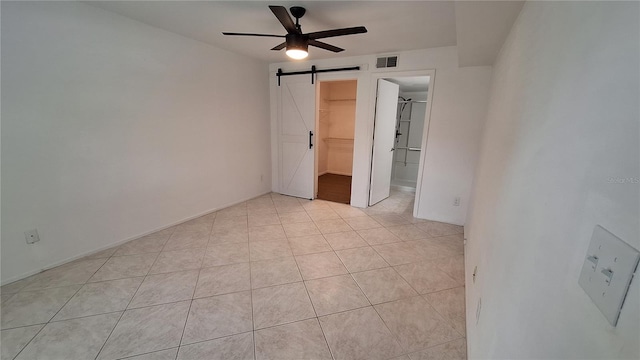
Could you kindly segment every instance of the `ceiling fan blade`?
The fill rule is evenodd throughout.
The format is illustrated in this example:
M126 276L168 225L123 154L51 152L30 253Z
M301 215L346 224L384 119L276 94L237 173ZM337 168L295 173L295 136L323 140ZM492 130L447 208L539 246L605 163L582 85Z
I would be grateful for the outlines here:
M289 14L286 8L282 6L276 6L270 5L269 8L278 19L281 23L288 33L299 33L299 32Z
M337 29L322 31L314 32L306 34L311 39L318 39L339 36L350 35L355 34L366 33L367 29L363 26L354 27Z
M276 51L284 49L286 46L286 42L284 42L272 48L271 50L276 50Z
M319 41L310 39L308 43L309 45L317 47L334 52L340 52L344 51L344 49Z
M221 33L224 35L241 36L249 36L268 37L274 37L283 38L286 36L282 35L265 34L249 33L240 33L226 32Z

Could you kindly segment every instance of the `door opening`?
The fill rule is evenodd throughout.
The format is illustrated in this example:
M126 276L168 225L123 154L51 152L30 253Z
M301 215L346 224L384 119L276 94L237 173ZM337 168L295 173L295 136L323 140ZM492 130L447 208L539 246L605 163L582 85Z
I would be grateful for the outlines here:
M428 97L430 76L408 76L379 79L376 103L376 113L375 117L369 205L373 205L389 197L391 186L399 187L415 192L418 182L423 149L426 143L423 138L428 128Z
M323 81L319 82L317 137L316 155L317 177L316 198L336 202L350 204L351 194L355 124L356 100L357 80L342 80L340 81Z

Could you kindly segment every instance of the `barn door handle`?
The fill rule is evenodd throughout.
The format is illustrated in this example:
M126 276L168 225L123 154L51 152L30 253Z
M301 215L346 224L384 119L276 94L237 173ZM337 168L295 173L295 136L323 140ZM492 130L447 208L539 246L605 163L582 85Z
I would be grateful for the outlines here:
M313 135L314 135L312 131L309 131L309 149L312 149L313 145L312 140Z

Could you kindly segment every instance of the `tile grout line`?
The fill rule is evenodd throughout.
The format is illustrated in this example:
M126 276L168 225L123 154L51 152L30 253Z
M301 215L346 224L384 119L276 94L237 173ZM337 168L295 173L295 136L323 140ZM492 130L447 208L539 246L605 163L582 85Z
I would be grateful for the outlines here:
M115 324L99 351L95 358L97 358L103 350L108 341L111 337L115 329L123 317L124 313L129 310L129 307L144 282L150 275L151 268L157 263L160 256L163 252L167 252L171 250L165 250L167 244L170 240L177 230L180 224L174 226L171 232L168 236L160 252L156 254L156 256L150 268L145 275L141 276L126 277L122 278L114 279L103 280L93 283L98 283L128 279L139 277L143 278L132 296L129 301L126 307ZM294 213L304 213L311 220L306 222L311 222L319 233L328 244L328 242L325 237L329 234L340 233L352 232L350 231L339 231L327 233L320 231L320 228L318 226L318 222L324 220L317 220L317 221L310 217L310 210L303 205L308 204L305 200L305 204L298 198L298 203L301 207L301 211L295 211ZM285 202L282 202L280 206L281 210L279 212L275 202L271 196L271 203L276 211L273 213L279 220L279 224L274 224L280 226L284 228L284 224L282 224L281 217L282 214L292 213L290 210L294 210L295 206L296 205ZM337 256L339 260L344 267L347 271L351 278L356 284L358 288L364 294L368 301L370 305L366 306L372 306L380 318L381 318L380 314L377 311L360 286L352 275L359 272L352 272L344 266L344 262L337 254L337 250L329 243L330 250L316 252L312 252L308 254L302 254L307 255L323 253L331 251ZM186 329L186 325L191 307L192 304L195 299L195 294L199 280L199 277L204 265L204 255L201 260L198 274L192 295L191 300L185 321L182 336L176 352L176 359L178 355L179 350L182 345L183 337ZM17 356L29 345L48 324L52 322L52 320L78 293L85 285L89 284L88 280L82 283L80 287L65 303L53 316L51 319L49 319L30 341L20 351ZM393 266L391 266L385 258L381 256L379 252L369 243L365 240L368 244L362 247L369 247L373 248L375 253L382 258L385 263L394 270L394 273L398 274L409 286L413 290L430 306L432 306L425 298L426 294L421 294L415 290L414 286L409 283ZM315 306L311 300L308 288L306 282L309 281L323 279L342 275L331 275L318 278L311 279L309 280L301 279L305 288L306 294L310 301L315 314L315 318L319 323L319 317L315 308ZM405 218L404 213L402 214L392 211L392 208L390 208L383 212L370 214L365 212L364 214L374 221L377 220L372 216L382 216L393 215L398 216L404 219ZM335 218L324 219L326 220L340 220L344 223L350 228L357 234L359 233L346 221L346 218L341 215L336 211L336 207L330 207L325 210L330 210L339 216ZM251 298L252 314L252 324L255 328L254 318L253 303L252 295L253 291L253 285L251 273L252 267L252 261L249 254L249 269ZM90 279L112 258L116 257L115 254L122 245L115 247L113 252L108 256L104 257L105 261L89 278ZM390 231L389 228L395 226L397 227L405 225L410 226L415 226L415 223L410 221L408 218L409 222L405 224L388 224L388 226L381 226L381 228ZM95 314L60 320L58 321L63 321L75 319L79 319L94 316L96 316L118 312L116 311L110 312ZM257 356L257 346L255 342L255 334L256 330L252 329L253 338L254 344L254 360ZM209 231L209 236L206 248L208 249L211 244L211 237L214 230L212 225ZM434 236L429 236L427 239L444 237L458 235L457 231L456 233L450 235L446 234ZM301 274L300 267L296 255L292 254L291 253L291 257L293 257L295 262L299 273ZM435 259L429 259L429 261L438 259L443 258L451 258L459 256L461 254L457 254L449 256L441 256ZM287 242L289 249L291 249L291 237L285 233L285 238ZM28 284L19 289L17 292L7 295L12 295L6 299L10 299L18 293L22 292L23 288L27 287ZM328 342L324 330L322 330L325 341L331 353L331 356L335 358L331 349L328 345ZM249 231L249 215L247 210L247 214L245 219L246 223L247 234ZM166 304L174 303L176 302L171 302L167 303L164 303L145 306L138 308L139 309ZM418 241L424 239L413 239L407 240L397 237L403 242ZM446 320L442 314L434 308L437 314L439 314L447 323L450 327L449 321ZM444 270L438 265L437 268L450 277L449 272ZM279 284L268 286L262 288L276 287L274 286L286 285L284 284ZM355 249L362 248L358 246L351 248L346 249ZM358 271L361 272L369 271L377 269L367 269L369 270ZM387 301L390 302L397 301L404 298ZM385 327L390 331L389 326L383 321L385 323ZM217 294L210 297L224 295L226 294ZM294 321L292 322L304 321L309 319L303 319L301 320ZM170 271L166 273L174 273L180 271ZM247 245L248 247L252 241L247 241ZM326 316L332 315L340 312L330 314L326 314ZM445 291L449 289L442 289L438 291ZM244 202L244 206L247 207L247 202ZM160 351L163 349L151 351L153 352ZM280 256L273 259L282 258L284 257ZM42 289L35 289L38 290L44 290L48 288L44 288ZM350 310L346 310L343 312L354 310L356 309L352 309ZM273 325L275 326L279 326L284 324ZM214 217L213 223L214 222L217 217ZM416 262L410 262L406 264L415 263ZM286 284L296 283L295 282L286 283ZM455 341L459 339L455 339L450 341ZM244 242L237 242L239 243L245 243ZM262 198L258 197L254 199ZM272 258L267 260L273 260ZM224 265L230 265L229 263ZM223 264L218 266L224 266ZM463 285L459 287L465 287ZM58 287L64 287L63 285ZM375 305L384 304L382 303L378 304ZM31 324L26 326L32 326ZM273 212L269 211L270 214ZM354 217L348 217L351 218L356 218ZM400 265L405 265L403 264L397 264ZM131 241L138 240L135 239ZM49 289L56 288L54 287ZM398 236L394 234L396 237ZM456 331L458 334L460 333Z
M111 336L112 336L113 332L117 326L128 309L131 303L135 297L140 288L148 276L149 273L157 261L161 253L157 253L156 257L151 265L148 269L144 276L144 277L136 289L130 300L128 301L127 305L124 309L118 320L112 329L102 345L100 349L97 353L94 359L97 359L100 355ZM167 242L168 242L172 235L168 235ZM173 229L172 234L173 234L177 227ZM165 244L166 246L166 241Z
M42 327L22 348L12 359L16 359L27 347L42 331L46 326L49 323L44 323L46 324L42 324ZM9 329L4 329L7 330ZM32 324L31 326L33 326Z
M298 270L301 275L303 286L304 287L308 298L314 312L316 316L315 318L317 323L320 328L324 340L328 350L331 357L335 360L335 357L328 342L325 332L320 323L319 317L309 293L306 282L303 276L297 259L294 255L294 260L298 269ZM330 244L326 240L323 233L321 235L324 240L329 246L331 248ZM337 253L336 255L334 250L333 253L337 258ZM307 212L307 216L312 217L308 214ZM316 226L317 228L317 223Z
M56 312L43 326L34 336L31 340L25 344L19 352L15 355L14 359L18 357L38 335L38 334L44 330L44 329L55 317L79 292L88 282L104 265L108 261L110 257L104 261L102 265L95 270L91 276L89 276L85 282L81 284L76 284L81 286L74 293ZM39 289L41 290L47 290L46 289ZM28 285L28 284L24 286L26 287ZM72 284L68 286L73 286ZM66 320L71 320L70 318ZM36 291L38 290L33 290ZM115 324L114 327L115 329Z
M335 360L335 356L329 345L326 334L322 326L316 311L316 318L320 327L323 337L328 348L331 356ZM356 281L352 277L350 272L342 260L337 254L334 249L333 253L338 259L351 278L354 282L359 287ZM303 281L306 290L309 297L307 285L305 281ZM365 297L366 299L366 296L362 290L360 290ZM313 301L311 301L312 305L313 307ZM336 275L339 276L343 276L341 275ZM314 310L315 312L315 308L314 306ZM325 240L326 242L326 237Z
M101 315L111 314L123 311L144 309L164 305L174 304L191 300L187 299L185 300L176 300L155 304L112 311L81 316L54 321L50 322L58 323L64 321L84 318ZM254 289L252 290L258 290L270 288L304 282L304 283L314 281L355 274L375 270L384 269L386 268L375 269L337 275L333 275L306 280L300 280L279 284L271 285ZM384 304L412 297L423 296L434 293L464 287L462 286L457 286L452 288L444 289L437 291L386 301L354 308L353 310L363 308L368 306L372 306ZM193 298L193 300L198 300L245 292L249 290L237 290L239 291L234 291ZM10 330L32 326L48 324L46 323L40 323L28 325L20 326L4 329L2 330ZM324 316L345 312L351 310L343 310L323 315ZM177 272L184 272L198 270L196 269L191 269ZM268 326L260 329L274 327L272 326ZM130 280L134 278L126 278ZM356 284L360 288L358 284L356 280Z
M426 297L426 295L439 292L450 290L456 288L451 288L447 289L441 290L435 292L424 294L420 294L420 295L435 312L439 315L440 315L447 325L452 328L455 332L459 334L464 338L466 339L466 333L462 334L453 326L453 322L451 321L440 312ZM465 315L465 331L466 329L466 313ZM466 288L464 291L466 292ZM464 288L464 286L461 287ZM455 287L458 288L460 287Z
M404 355L408 355L409 352L402 346L397 335L393 333L378 311L364 291L362 289L357 281L353 276L351 272L350 274L354 281L363 293L367 298L371 305L371 306L378 316L383 323L385 327L394 338L396 342L400 347L404 351L400 356ZM399 275L395 269L377 252L373 246L370 247L384 260L395 273ZM410 284L408 285L415 291ZM388 301L391 302L399 299ZM421 296L417 291L418 296ZM375 305L380 305L379 303ZM387 228L383 226L383 228ZM403 280L405 279L401 277Z
M122 360L131 359L135 357L147 355L152 354L158 352L170 350L176 348L174 349L178 349L178 347L171 347L169 348L163 349L146 352L140 354L128 356L122 358L118 358L118 360Z
M253 284L252 286L253 276L251 263L250 252L250 247L248 244L249 267L249 280L250 284L249 289L250 300L251 312L251 328L253 347L253 356L254 360L258 359L257 358L257 350L256 339L255 332L256 334L255 325L253 299ZM249 219L247 216L247 227ZM249 241L249 235L247 240Z
M202 266L204 262L204 255L200 262L200 266L198 270L198 275L196 276L196 280L192 294L191 299L190 297L189 307L185 318L181 336L177 346L178 346L178 350L176 352L175 359L177 359L180 352L180 348L182 345L182 343L186 329L186 325L187 325L190 313L191 307L193 303L195 295L198 285L200 275L202 270ZM212 221L211 226L207 240L207 248L208 246L208 242L210 241L210 237L213 230L213 225L215 221L216 215ZM206 253L206 246L205 251Z
M374 310L380 319L383 323L385 327L394 338L396 342L400 347L403 351L403 352L400 356L409 354L409 351L403 347L400 341L400 338L392 331L391 330L386 322L383 318L378 311L375 306L372 305L373 310ZM407 298L402 298L404 299L398 299L392 301L394 301L406 299ZM377 304L375 305L379 305L381 304Z

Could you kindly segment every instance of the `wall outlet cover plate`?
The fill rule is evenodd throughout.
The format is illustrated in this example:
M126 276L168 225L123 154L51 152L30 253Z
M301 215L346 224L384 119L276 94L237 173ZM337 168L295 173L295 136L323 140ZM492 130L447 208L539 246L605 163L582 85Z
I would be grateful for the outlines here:
M32 229L34 230L31 230L24 232L27 245L28 244L33 244L40 241L39 235L37 231L37 229Z
M579 284L604 315L612 326L616 326L624 300L640 258L640 253L635 249L599 225L597 225L594 229L585 260L580 275Z

